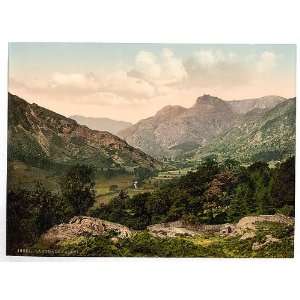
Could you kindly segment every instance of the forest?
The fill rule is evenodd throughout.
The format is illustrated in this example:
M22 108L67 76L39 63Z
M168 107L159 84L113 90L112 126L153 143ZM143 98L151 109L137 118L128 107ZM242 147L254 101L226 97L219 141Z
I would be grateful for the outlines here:
M293 157L271 169L266 162L256 162L248 167L244 167L234 160L227 160L222 164L211 158L207 158L198 168L196 172L190 172L186 175L165 184L153 192L140 194L130 197L123 191L107 205L89 212L93 216L124 224L134 229L141 230L145 229L148 225L182 219L188 223L213 224L218 224L234 222L247 215L283 213L290 216L294 216L294 199L295 183L294 179L295 171L295 159Z
M15 254L18 248L25 247L36 247L40 235L56 224L66 222L75 215L85 215L99 218L125 225L131 229L141 231L132 238L123 240L117 250L107 237L89 238L83 243L91 243L91 249L81 246L80 241L75 245L64 245L69 253L75 253L83 255L104 256L223 256L214 247L205 252L188 241L181 239L167 239L163 240L150 236L145 230L149 225L166 222L181 220L189 224L213 224L234 223L244 216L279 213L290 216L294 216L295 210L295 158L293 157L270 168L267 162L256 162L248 166L244 166L233 160L227 160L221 163L216 161L213 157L208 157L198 166L197 170L162 184L152 192L138 194L130 197L124 189L108 204L97 207L93 207L95 199L95 171L92 167L84 165L76 165L70 168L61 179L59 192L48 191L41 183L36 182L36 188L32 190L18 189L8 191L7 220L7 244L8 254ZM239 241L239 247L246 243ZM280 228L284 231L292 229Z

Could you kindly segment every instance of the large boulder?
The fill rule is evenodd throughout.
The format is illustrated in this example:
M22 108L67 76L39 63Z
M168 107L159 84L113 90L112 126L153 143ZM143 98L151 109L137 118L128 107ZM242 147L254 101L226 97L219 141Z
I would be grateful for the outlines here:
M159 237L169 237L190 236L194 236L204 234L215 234L226 235L230 234L234 232L235 228L234 224L228 224L230 223L222 224L217 224L213 225L205 224L199 224L197 225L189 224L180 220L166 223L155 224L147 227L147 229L151 235Z
M75 216L67 223L56 225L43 234L40 239L41 243L48 245L54 245L62 241L71 240L75 238L84 236L88 237L93 236L98 236L108 234L113 231L117 237L121 238L125 238L131 236L131 230L125 226L107 221L101 219L83 216Z
M201 224L195 225L189 224L180 220L173 222L155 224L147 227L147 229L151 235L159 237L193 236L204 234L214 234L222 236L240 236L241 240L253 238L256 236L256 227L257 223L262 222L272 222L289 225L294 225L294 218L285 216L280 214L276 214L274 215L269 215L247 216L240 219L238 223L234 224L227 223L225 224L216 224L212 225L206 224Z
M241 239L246 239L250 238L255 237L256 227L257 223L264 222L271 222L289 225L293 225L294 223L294 218L286 216L280 214L277 214L273 215L265 215L251 216L243 217L243 218L239 220L235 227L235 234L240 235L241 235Z

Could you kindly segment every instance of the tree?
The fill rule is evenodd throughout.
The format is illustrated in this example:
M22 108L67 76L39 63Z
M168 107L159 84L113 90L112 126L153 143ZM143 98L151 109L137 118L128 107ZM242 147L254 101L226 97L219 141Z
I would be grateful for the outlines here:
M291 215L295 214L294 213L295 201L295 157L291 157L280 165L274 172L272 177L271 194L272 201L275 208L290 207L291 209Z
M56 224L62 223L69 219L72 215L72 209L68 202L67 202L57 194L46 190L42 184L37 183L34 190L29 191L21 190L8 191L7 198L7 250L9 254L15 254L17 249L20 248L30 246L35 242L36 242L40 235L51 227Z
M39 234L44 232L51 227L56 224L62 223L68 220L72 215L72 208L68 202L57 194L51 192L45 189L45 188L41 183L37 183L35 189L31 193L31 202L33 206L32 212L35 209L35 220L36 228Z
M88 209L92 206L95 200L95 191L94 170L92 167L84 165L76 165L71 167L62 181L61 184L62 195L71 205L75 214L82 215L86 213Z
M141 167L139 167L134 169L134 174L136 179L141 182L145 182L143 181L151 177L156 175L157 173L157 172L147 168Z
M118 191L119 188L118 185L110 185L109 190L110 192L114 192Z

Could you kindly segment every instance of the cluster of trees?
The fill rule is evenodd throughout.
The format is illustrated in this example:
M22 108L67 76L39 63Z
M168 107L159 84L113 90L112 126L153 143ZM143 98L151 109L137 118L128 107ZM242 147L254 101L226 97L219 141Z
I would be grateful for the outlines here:
M20 248L29 246L36 242L40 235L52 226L69 220L72 216L86 213L88 208L92 206L95 200L94 181L94 171L92 167L81 165L75 165L69 169L65 176L62 177L61 186L61 192L57 193L51 192L45 189L41 184L37 182L35 189L30 191L22 189L16 190L11 190L7 192L7 250L8 254L14 254Z
M293 156L275 168L270 168L266 162L257 162L245 168L235 161L228 160L221 164L209 157L195 172L191 172L177 180L173 180L151 193L144 193L130 197L123 191L107 205L92 211L93 216L124 224L135 229L145 229L148 225L182 219L190 223L200 223L215 224L238 221L243 216L254 214L272 214L278 212L294 216L295 198L295 160Z
M123 190L108 204L96 209L91 209L95 200L95 173L92 167L81 165L77 165L70 168L61 181L61 189L59 193L54 193L46 190L41 184L37 184L35 189L31 191L23 190L8 191L7 200L7 248L8 254L14 254L18 248L30 246L35 243L40 235L55 224L65 222L75 215L90 215L126 225L131 228L141 230L152 224L173 221L181 219L189 223L198 223L215 224L238 221L241 217L253 214L272 214L278 212L293 216L295 207L295 158L292 157L273 168L269 167L267 163L257 162L245 168L235 161L228 160L221 164L211 157L202 163L195 172L191 172L186 175L168 182L151 193L142 193L131 197ZM170 249L179 246L188 249L187 255L200 254L190 245L172 244L169 249L169 243L153 240L158 246L154 250L149 248L146 252L152 255L168 255ZM137 236L141 240L134 240L132 244L127 244L132 254L142 251L135 248L139 244L146 248L149 237ZM97 240L98 246L106 249L105 241ZM156 252L162 247L165 252L161 253ZM141 172L142 177L149 174Z
M151 177L157 176L158 172L156 170L152 170L148 168L140 167L134 169L134 175L135 177L140 183L147 179Z

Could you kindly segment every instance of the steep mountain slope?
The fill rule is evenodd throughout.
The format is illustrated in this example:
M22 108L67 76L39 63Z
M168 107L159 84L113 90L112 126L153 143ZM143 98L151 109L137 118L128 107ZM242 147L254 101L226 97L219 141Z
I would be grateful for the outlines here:
M272 109L267 111L260 109L255 109L245 114L242 124L235 126L219 137L212 141L210 145L200 148L194 156L195 160L205 156L215 154L221 157L230 157L241 161L248 162L252 160L278 160L295 154L296 114L296 97L280 103Z
M154 116L141 121L127 129L120 132L119 135L125 139L130 144L141 149L147 153L156 157L169 156L174 156L187 150L194 149L201 145L206 145L211 140L222 133L233 125L239 117L232 110L230 106L227 102L215 97L208 95L204 95L196 100L195 105L190 108L184 108L180 106L169 106L165 107Z
M141 151L130 146L123 140L107 132L92 130L85 126L80 125L75 121L58 114L35 104L30 104L24 100L14 95L8 94L8 160L13 161L17 160L25 162L31 165L46 169L54 166L60 168L60 166L78 163L84 163L93 165L98 168L118 168L135 167L139 166L151 169L154 169L160 166L159 162Z
M117 133L118 132L132 126L132 123L122 121L118 121L107 118L95 118L82 116L78 115L73 115L75 116L70 116L70 118L78 122L79 124L88 126L89 128L100 131L107 131L111 133L116 135Z
M256 108L260 109L264 109L268 110L273 108L274 107L278 104L288 99L278 96L265 96L259 98L240 100L229 101L226 103L229 103L233 111L240 114L244 114L251 111Z

